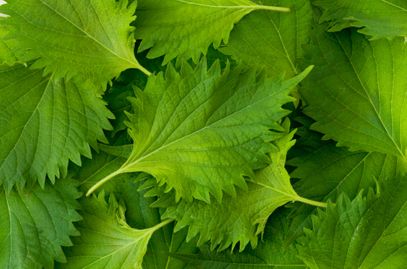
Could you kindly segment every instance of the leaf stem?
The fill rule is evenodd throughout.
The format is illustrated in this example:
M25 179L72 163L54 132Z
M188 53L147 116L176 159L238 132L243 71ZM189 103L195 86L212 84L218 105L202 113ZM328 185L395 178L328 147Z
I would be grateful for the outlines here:
M121 174L126 173L126 171L122 169L119 169L115 171L102 179L95 184L90 188L86 194L86 197L90 196L93 193L99 188L110 180L116 176Z
M146 75L149 76L153 75L152 74L151 72L142 66L142 65L139 64L135 67L138 69Z
M158 224L152 227L152 228L154 231L158 230L174 221L173 219L167 219Z
M306 204L315 206L325 208L327 207L327 203L321 202L316 201L305 198L299 196L299 197L296 198L296 201L301 202Z

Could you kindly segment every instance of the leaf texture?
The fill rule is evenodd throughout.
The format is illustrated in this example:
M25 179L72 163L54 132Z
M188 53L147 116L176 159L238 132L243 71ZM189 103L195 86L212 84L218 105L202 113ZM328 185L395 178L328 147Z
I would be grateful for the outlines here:
M132 154L119 170L104 179L88 193L117 174L132 172L145 172L153 175L161 186L165 184L167 191L175 189L177 200L184 198L190 201L194 198L209 202L211 193L216 199L221 200L223 190L230 194L235 193L235 186L246 188L244 176L253 176L253 169L265 167L268 159L266 154L271 146L268 142L281 135L277 132L273 132L269 129L282 130L278 122L288 112L281 107L291 101L290 92L310 71L310 67L300 75L287 81L266 79L262 74L239 67L233 70L226 69L222 74L218 62L207 71L206 61L202 61L194 70L189 64L183 64L179 73L170 65L165 74L161 73L150 78L145 90L137 94L138 98L133 100L135 113L129 116L130 134L135 142Z
M369 41L362 35L349 31L336 34L330 34L316 31L313 41L313 51L311 61L317 65L316 69L304 83L303 88L301 92L308 106L305 109L305 113L312 117L317 121L312 128L325 134L325 138L331 138L339 142L339 145L348 147L352 150L372 151L401 157L406 161L407 129L407 78L405 74L407 70L407 47L403 39L397 38L391 41L385 40Z
M254 249L258 242L258 236L263 234L266 223L270 215L279 207L289 202L300 201L302 200L292 188L289 175L285 168L285 161L287 152L295 142L292 139L294 133L285 136L276 142L278 148L277 152L271 153L271 165L256 173L254 180L248 183L248 191L240 190L235 197L227 196L223 198L222 203L214 202L210 204L200 201L195 201L191 203L183 201L167 209L163 217L177 220L175 231L188 227L188 234L187 241L199 234L198 246L210 240L211 250L216 248L220 251L232 246L232 251L238 243L241 252L249 242Z
M371 188L379 182L383 183L387 180L397 176L406 171L407 167L395 156L371 152L351 152L343 148L336 147L331 143L321 144L321 147L310 153L290 161L289 164L297 167L291 175L294 178L302 179L295 183L295 190L303 196L318 200L325 200L330 199L335 201L341 193L346 193L349 198L355 198L361 190Z
M358 268L362 269L369 268L390 268L399 269L404 268L407 262L407 181L405 177L388 181L380 192L380 197L376 197L371 194L366 198L360 195L352 201L342 196L337 202L336 206L331 205L326 212L320 212L313 220L313 229L309 230L301 242L300 255L306 264L312 269L334 268L343 269Z
M403 37L407 36L407 2L404 0L375 0L363 1L341 0L317 0L312 2L323 9L323 13L320 19L321 22L328 22L330 31L339 31L348 27L355 27L360 28L359 32L370 36L375 39L384 38Z
M187 59L192 58L197 62L201 54L206 54L208 47L213 43L216 48L220 46L222 42L227 43L233 26L244 16L256 10L270 10L274 7L260 5L250 0L140 0L137 12L138 17L136 24L138 31L134 34L137 38L142 40L139 51L150 49L148 56L153 58L165 55L164 63L167 63L174 58L178 56ZM277 7L277 12L281 10ZM288 11L283 8L282 11Z
M310 1L306 0L268 0L262 2L266 5L278 5L290 7L290 13L280 13L265 11L260 11L249 14L236 25L231 33L229 42L226 46L219 48L222 52L232 56L235 60L240 60L254 68L263 68L269 73L273 75L282 74L290 77L299 73L297 60L303 57L304 52L303 45L308 43L312 20L312 11Z
M97 95L95 87L86 83L79 85L71 81L49 77L43 77L40 70L31 70L21 65L16 65L12 67L0 66L0 145L0 182L9 190L14 184L23 185L27 182L39 181L43 186L47 175L52 182L59 176L66 174L69 159L80 165L80 154L91 157L90 144L95 147L97 140L106 141L102 130L111 128L108 119L111 114Z
M167 223L159 224L151 228L140 230L131 228L125 221L124 212L124 208L118 204L114 197L110 196L109 203L106 203L103 192L97 197L93 197L82 201L83 211L82 213L83 219L78 228L81 233L81 237L75 238L73 247L66 250L68 261L69 262L60 266L64 269L75 269L79 268L88 269L98 269L102 268L117 269L128 269L141 268L143 258L147 250L147 245L153 233Z
M72 222L80 221L80 217L76 210L79 204L75 201L80 195L77 191L73 181L61 180L54 186L46 185L43 190L38 186L32 189L27 188L21 191L13 190L6 192L3 189L0 193L0 240L2 243L0 250L0 267L4 269L50 269L54 268L54 259L60 262L65 262L66 258L62 250L61 246L70 246L73 244L68 236L79 235Z
M133 27L129 26L134 20L135 2L128 6L128 1L124 0L117 1L111 0L100 1L96 0L8 0L6 5L0 6L0 12L10 16L0 20L0 26L8 30L7 38L14 42L12 49L20 61L27 62L35 60L34 67L45 68L45 73L53 73L57 78L64 77L80 77L84 79L91 79L96 83L103 86L122 71L129 68L136 68L144 70L135 58L133 50L134 46Z

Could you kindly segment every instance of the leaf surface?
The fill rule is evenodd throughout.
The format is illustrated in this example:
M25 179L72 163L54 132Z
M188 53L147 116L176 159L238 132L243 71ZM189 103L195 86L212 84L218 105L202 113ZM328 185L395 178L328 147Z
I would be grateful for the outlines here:
M403 37L407 36L407 2L403 0L375 0L363 1L341 0L317 0L312 2L323 9L323 13L320 19L321 22L328 22L330 31L339 31L348 27L355 27L360 28L359 32L370 36L376 39L381 38Z
M222 203L214 202L210 204L200 201L195 201L191 203L183 201L167 209L162 218L177 219L176 231L188 226L188 235L187 240L199 235L198 246L209 240L212 249L224 250L231 245L233 249L239 242L239 250L242 251L249 242L254 249L258 242L258 236L263 234L266 223L270 215L279 207L289 202L300 201L304 201L294 190L291 185L290 178L285 168L285 161L287 152L295 142L291 140L294 134L293 132L277 141L278 152L271 153L271 165L256 173L255 179L248 184L248 190L239 190L235 197L227 196L223 198Z
M73 245L69 236L78 235L77 231L72 223L81 219L76 210L78 206L76 199L80 196L75 187L73 181L61 180L54 186L46 185L43 190L38 186L32 189L27 188L21 191L13 190L7 193L3 189L0 193L0 242L2 242L0 250L0 267L6 269L12 269L16 268L23 269L50 269L54 268L54 259L60 262L65 262L66 259L61 247Z
M80 165L80 154L90 157L91 153L89 145L96 146L97 140L106 141L102 130L111 128L108 119L112 115L106 108L102 100L98 97L96 88L90 84L83 83L79 86L72 81L50 77L43 77L40 70L31 70L21 65L16 65L12 67L0 66L0 145L0 182L9 190L14 184L23 185L27 182L39 181L42 186L47 175L53 181L59 176L66 174L69 159Z
M265 79L263 75L240 67L232 70L227 69L222 73L218 64L214 64L208 71L205 61L202 61L194 70L187 64L183 64L179 73L170 66L165 74L161 73L150 78L144 92L139 92L137 99L133 101L135 113L130 115L129 129L135 144L131 155L119 170L103 179L88 192L89 193L118 174L130 172L145 172L154 176L160 185L166 184L167 190L175 189L177 201L182 197L188 200L194 198L209 202L211 194L220 201L223 191L231 194L235 193L235 186L246 187L244 176L253 176L253 169L264 167L268 159L266 154L271 146L268 142L281 135L269 129L282 130L277 122L288 113L280 106L291 101L290 92L309 72L310 67L300 75L287 81Z
M148 54L149 58L153 58L165 55L164 63L167 63L174 58L178 56L186 59L192 58L197 62L201 54L206 54L208 47L213 43L216 48L220 46L222 42L228 43L229 35L235 24L244 16L256 10L263 10L272 9L275 7L259 5L250 0L140 0L137 12L138 17L136 24L138 30L135 34L138 39L143 39L139 51L141 51L151 48ZM278 7L276 11L281 11ZM284 9L282 11L289 11Z
M68 261L66 264L61 265L61 268L68 269L75 269L79 268L88 269L92 268L97 269L103 268L120 269L128 269L141 268L143 258L147 250L147 245L153 233L167 223L161 223L153 227L141 230L132 228L126 223L124 215L124 208L118 204L112 195L108 204L105 200L103 191L99 196L84 200L82 201L83 210L82 212L83 220L79 225L80 237L74 239L74 246L66 250Z
M222 52L232 56L235 60L240 60L254 68L265 68L271 75L283 74L289 77L299 73L297 59L302 58L304 53L302 46L308 42L311 29L312 15L312 11L310 1L306 0L268 0L262 2L266 5L278 5L290 7L290 13L280 13L265 11L260 11L249 14L236 25L231 33L229 42L226 46L221 48Z
M319 29L313 37L312 55L311 60L317 67L308 80L304 81L302 94L308 106L305 109L305 113L312 117L317 121L312 128L325 134L325 138L331 138L339 142L339 146L346 146L353 150L371 151L398 156L406 161L407 129L407 75L407 47L403 39L397 38L391 41L385 40L369 41L362 35L349 31L334 34L324 33Z
M330 205L326 212L320 212L313 220L313 230L309 230L301 242L300 255L306 264L311 268L339 268L343 269L354 268L389 268L400 269L405 267L407 260L407 182L406 177L388 181L380 192L380 197L375 197L370 193L367 199L360 195L352 201L343 197L338 200L336 206Z
M35 60L35 68L45 68L46 73L53 73L57 78L78 76L84 79L91 79L96 83L103 86L122 71L129 68L137 68L145 71L135 58L133 50L134 46L133 27L129 26L134 20L135 2L128 6L128 1L123 0L119 1L109 0L103 1L91 0L8 0L6 5L0 6L0 13L8 14L8 17L0 20L0 26L8 30L7 38L14 41L12 49L20 61L27 62Z
M292 177L302 179L295 183L295 190L303 196L318 200L325 200L330 199L334 201L342 193L346 193L348 197L352 198L356 197L361 190L374 187L379 182L383 182L398 175L407 169L404 164L395 156L371 152L351 152L343 148L336 147L331 143L321 144L321 147L310 153L290 161L289 164L297 167L291 175Z

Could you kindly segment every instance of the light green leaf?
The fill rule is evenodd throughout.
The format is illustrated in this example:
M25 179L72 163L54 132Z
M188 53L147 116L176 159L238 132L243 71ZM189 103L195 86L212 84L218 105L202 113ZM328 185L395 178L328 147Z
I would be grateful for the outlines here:
M405 177L398 180L389 180L380 192L380 197L375 197L370 193L367 199L360 195L352 202L343 197L338 200L336 206L330 205L326 212L320 212L313 220L313 229L306 232L306 237L301 240L300 254L305 263L312 269L317 268L344 269L357 268L361 269L374 268L382 268L403 269L407 263L407 181Z
M290 178L285 168L285 161L287 152L295 142L292 139L294 133L285 136L276 142L279 151L271 153L271 165L256 173L255 179L248 184L248 191L238 190L236 197L225 196L220 204L216 200L210 204L200 201L195 201L191 203L184 201L168 208L162 218L176 219L177 223L175 229L176 231L188 226L188 235L187 240L199 235L198 246L210 240L211 249L224 250L231 245L233 250L238 243L241 252L249 242L254 249L258 243L258 236L263 234L266 223L270 215L279 207L289 202L300 201L321 206L323 205L300 197L294 190L291 185Z
M291 175L292 177L302 179L295 184L296 191L302 195L313 199L322 200L332 199L334 202L340 193L346 193L348 197L353 198L362 190L375 186L377 182L381 182L399 175L399 172L405 171L407 168L398 158L394 156L371 152L351 152L343 148L336 147L331 143L321 144L321 147L310 153L290 161L289 164L298 167Z
M78 206L76 199L80 196L75 187L73 181L61 180L54 186L46 185L43 190L38 186L32 189L29 188L19 191L13 189L7 194L3 189L0 193L0 240L1 244L0 253L0 268L7 269L50 269L54 268L54 259L60 262L66 261L61 246L72 246L69 236L78 235L78 234L72 223L80 220L79 214L75 211Z
M339 31L348 27L356 27L361 28L359 32L370 36L376 39L379 38L387 38L407 36L407 2L404 0L374 0L364 1L342 0L317 0L312 2L323 9L323 13L320 19L321 22L329 22L329 31Z
M348 31L335 34L323 33L319 28L313 38L312 55L310 61L318 67L303 84L302 94L307 104L305 112L317 121L312 128L325 134L325 138L331 138L338 141L340 146L346 146L353 150L371 151L398 156L407 161L407 98L405 98L407 94L407 47L403 39L396 37L393 41L383 40L369 42L363 35Z
M16 65L12 67L0 66L0 182L9 190L14 184L23 185L27 182L39 181L42 186L47 175L53 181L62 174L66 174L69 159L80 165L80 154L90 157L91 153L89 144L95 147L97 140L106 141L102 130L111 128L107 118L112 115L105 107L104 103L97 95L97 89L89 83L78 85L73 81L68 81L51 77L43 77L40 70L31 70L21 65Z
M273 220L267 225L264 236L261 243L256 249L248 249L241 253L231 252L227 251L221 252L210 252L209 247L202 247L200 253L175 253L174 257L187 263L187 269L193 269L197 268L204 269L288 269L306 269L305 265L297 256L297 251L294 244L288 242L291 235L287 228L289 219L284 215L277 212L273 215Z
M124 208L117 203L113 196L110 195L109 204L106 203L103 192L97 197L93 197L82 201L83 209L83 221L79 223L79 230L81 234L80 238L75 238L73 247L66 250L66 254L68 258L68 263L61 265L61 268L68 269L76 269L80 268L85 269L98 269L102 268L117 269L128 269L141 268L143 258L147 250L147 245L153 233L169 222L163 222L151 228L139 230L131 228L125 221L124 212Z
M292 12L285 14L265 11L261 11L249 14L236 25L231 34L229 42L226 46L221 48L221 51L231 56L237 60L241 60L245 63L255 68L263 68L272 75L283 74L289 77L299 73L298 68L297 59L302 58L304 53L302 46L308 42L311 29L312 15L310 0L267 0L262 2L266 5L277 5L288 6Z
M227 43L233 26L244 16L256 10L281 11L285 12L290 10L289 9L277 7L260 5L250 0L140 0L137 12L138 17L136 24L138 30L135 34L138 39L143 39L139 51L142 51L151 48L147 57L153 58L165 55L164 63L167 63L174 58L178 56L185 58L192 58L197 62L201 54L206 54L208 47L213 43L216 48L220 46L222 42Z
M228 67L222 74L218 62L207 71L206 61L202 61L194 70L189 64L184 63L179 73L169 66L166 72L150 77L145 90L137 94L138 98L133 101L135 113L129 116L130 134L136 143L130 156L120 169L103 179L88 192L88 194L118 174L133 172L145 172L154 176L160 186L166 184L167 191L175 189L177 201L182 197L190 201L194 198L208 202L210 201L210 193L220 201L223 191L234 195L236 185L242 188L246 188L245 176L253 176L253 169L264 167L268 160L266 154L271 146L268 142L281 135L269 129L282 129L278 122L288 112L280 107L291 101L290 92L310 71L310 67L300 75L287 81L266 79L262 74L239 67L231 71Z
M129 26L134 20L135 2L128 6L128 1L124 0L117 1L111 0L7 0L7 4L0 7L0 12L10 16L0 20L0 27L5 27L9 32L7 38L15 42L12 49L20 61L28 62L35 59L34 67L46 69L45 73L53 73L57 78L64 77L79 77L92 80L96 83L105 86L107 82L124 70L130 68L136 68L148 73L136 60L134 54L134 46L133 27Z

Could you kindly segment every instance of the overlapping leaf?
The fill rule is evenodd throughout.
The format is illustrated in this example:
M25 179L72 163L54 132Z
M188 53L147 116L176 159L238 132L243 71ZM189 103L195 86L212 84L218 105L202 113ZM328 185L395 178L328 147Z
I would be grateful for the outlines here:
M404 268L407 262L407 181L405 177L400 179L388 181L380 192L380 197L374 197L371 193L367 199L360 195L352 201L343 197L337 201L336 206L331 205L326 212L320 212L313 220L313 229L307 231L307 235L301 242L300 254L302 258L311 269L334 268L342 269L353 268L390 268L399 269Z
M79 214L75 211L78 207L76 200L79 196L72 181L63 180L58 182L55 186L46 186L43 190L38 186L32 189L27 188L21 191L13 190L7 193L3 189L0 193L0 240L1 244L0 253L0 267L6 269L12 269L16 268L21 269L50 269L54 268L54 259L60 262L66 262L65 256L62 250L61 246L72 246L69 236L78 235L78 234L72 223L80 220Z
M328 22L330 31L339 31L348 27L356 27L361 28L359 32L370 36L374 38L380 38L403 37L407 36L407 2L404 0L374 0L364 1L342 0L317 0L312 2L323 9L323 13L320 19L323 22Z
M407 167L395 156L371 152L350 152L343 148L338 148L331 143L321 144L321 147L313 152L290 161L291 165L297 166L297 168L290 176L301 179L295 186L296 191L302 195L314 199L329 199L334 200L342 193L346 193L350 198L354 198L361 190L370 188L375 186L378 182L382 182L390 178L397 176L401 173L406 171Z
M141 230L134 229L127 225L124 215L124 208L118 204L112 196L109 200L109 205L105 200L103 192L97 197L93 197L82 202L83 208L82 214L83 219L78 228L81 233L80 237L74 239L74 247L67 249L68 263L61 265L61 268L72 269L82 268L97 269L103 268L120 269L128 269L141 268L143 258L147 250L147 245L153 233L167 223L164 222L150 228Z
M68 82L63 79L56 79L52 77L43 77L40 70L31 70L21 65L11 67L5 66L0 66L0 182L9 190L14 184L23 185L28 181L38 181L43 185L47 175L53 182L56 177L66 173L68 161L71 160L78 164L81 162L79 154L91 155L89 144L95 146L98 140L105 141L103 130L111 127L107 119L111 114L97 95L95 86L85 83L78 85L72 81Z
M255 68L265 68L272 75L283 74L289 77L299 73L297 59L302 58L304 53L302 46L308 42L311 29L312 15L312 11L310 1L306 0L268 0L262 2L266 5L276 5L287 6L291 9L290 13L282 13L262 11L251 13L235 26L231 34L230 39L226 47L222 47L221 51L232 56L235 60L241 60L246 64Z
M151 48L147 56L152 58L165 55L164 64L178 56L184 58L193 58L196 62L202 53L205 54L209 46L213 43L215 47L219 47L222 42L228 43L229 35L234 25L244 16L256 10L265 10L288 11L288 9L260 5L250 0L140 0L137 14L138 18L136 24L138 30L135 34L137 38L142 39L141 45L139 49L141 51Z
M391 41L385 40L369 41L362 35L349 31L333 34L323 33L317 29L313 41L311 62L316 63L316 69L304 83L302 94L307 104L305 112L317 121L312 128L326 134L325 138L332 138L344 146L357 150L378 152L398 156L406 160L407 130L407 75L407 47L403 39L397 38Z
M277 122L288 112L280 107L291 101L290 92L309 72L310 67L300 75L287 81L266 79L262 74L242 68L232 70L226 69L222 74L219 64L215 64L208 70L204 60L193 70L189 64L183 64L179 74L170 66L165 74L161 73L150 78L144 92L138 92L138 97L134 102L135 113L131 115L129 124L130 134L135 142L133 151L128 159L119 170L102 180L90 192L103 183L118 174L130 172L145 172L154 176L160 185L166 184L168 190L174 189L178 201L181 197L190 201L194 198L208 202L212 193L219 201L224 190L230 194L235 194L235 185L246 188L244 176L253 176L253 169L264 167L267 161L266 153L270 147L269 141L280 135L270 129L282 129Z
M242 190L238 191L236 197L224 196L222 203L214 202L210 204L199 201L195 201L191 203L183 201L173 206L168 208L163 217L177 220L176 231L187 226L189 231L187 240L199 234L198 246L202 244L209 240L213 249L217 247L222 250L232 245L232 249L239 243L240 252L244 249L249 242L253 247L257 246L259 234L263 234L266 223L270 215L279 207L289 202L300 201L307 201L296 194L290 183L290 178L284 166L287 152L295 142L291 140L294 134L292 133L280 139L277 143L278 151L271 154L272 163L267 167L257 173L253 180L248 185L248 191Z
M135 2L128 6L128 1L124 0L119 1L109 0L102 1L93 0L8 0L6 5L0 6L0 13L8 14L8 18L0 18L0 27L4 27L8 32L7 38L13 41L12 51L16 54L19 60L25 62L36 59L34 67L45 68L47 73L52 73L58 78L64 76L70 77L78 76L84 79L93 79L96 84L105 86L107 82L127 68L137 68L145 71L135 58L133 50L134 46L133 28L128 25L134 21Z

